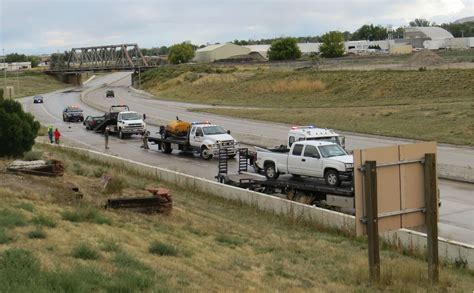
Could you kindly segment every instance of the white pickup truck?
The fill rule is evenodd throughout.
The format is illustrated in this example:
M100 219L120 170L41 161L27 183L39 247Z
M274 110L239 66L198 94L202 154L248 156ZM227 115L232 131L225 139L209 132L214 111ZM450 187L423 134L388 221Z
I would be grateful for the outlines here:
M299 141L292 144L291 149L278 149L272 150L258 149L255 163L258 169L263 169L265 174L268 179L277 179L279 175L284 173L291 174L295 176L307 176L320 178L324 178L328 186L340 186L343 181L351 181L353 174L353 156L348 154L342 147L334 143L323 141Z

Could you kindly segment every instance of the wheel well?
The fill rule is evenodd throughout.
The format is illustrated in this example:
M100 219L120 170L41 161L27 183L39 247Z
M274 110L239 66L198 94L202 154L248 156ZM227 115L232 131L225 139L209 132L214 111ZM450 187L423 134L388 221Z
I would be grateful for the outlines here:
M338 172L335 168L329 167L327 168L324 169L324 174L325 176L327 172L331 170L333 170L337 172L338 174Z
M266 168L266 166L271 165L273 165L275 169L275 171L278 171L275 163L272 161L266 160L268 161L264 161L263 167Z

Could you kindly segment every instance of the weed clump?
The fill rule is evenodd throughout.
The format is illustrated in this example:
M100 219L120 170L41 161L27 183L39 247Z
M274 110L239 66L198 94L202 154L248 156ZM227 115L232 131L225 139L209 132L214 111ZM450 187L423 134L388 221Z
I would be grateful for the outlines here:
M34 230L27 233L28 238L33 239L42 239L46 238L46 233L44 231L40 230Z
M75 247L72 252L72 256L76 258L87 260L97 260L100 256L99 252L93 248L86 244L82 243Z
M41 160L43 155L43 152L41 151L30 151L23 154L23 160L28 161L32 161Z
M178 255L178 251L175 247L162 242L157 241L153 241L155 242L152 242L149 248L149 253L164 256L176 256Z
M39 226L43 226L51 228L53 228L57 226L56 222L52 219L51 218L44 215L38 215L40 216L36 216L32 219L32 223L33 223Z
M246 242L245 240L239 237L232 235L222 234L220 234L214 238L220 244L221 244L232 247L240 246Z
M0 209L0 227L11 228L18 226L25 226L27 223L27 221L22 213L15 211L6 209L2 209L1 211Z
M31 203L23 202L19 204L16 207L20 209L27 210L25 211L33 212L34 210L34 205Z
M109 239L108 240L104 240L100 245L100 249L103 251L110 252L116 252L120 251L120 245L117 240Z
M65 211L61 214L63 219L71 222L88 222L98 224L106 224L111 225L111 220L106 217L99 212L96 208L90 207L80 207L75 210L71 211Z
M7 230L3 228L0 228L0 244L4 244L8 243L12 240L10 236L8 234Z
M126 186L125 181L123 178L117 177L118 178L113 178L109 181L104 190L104 193L107 194L114 194L121 193Z

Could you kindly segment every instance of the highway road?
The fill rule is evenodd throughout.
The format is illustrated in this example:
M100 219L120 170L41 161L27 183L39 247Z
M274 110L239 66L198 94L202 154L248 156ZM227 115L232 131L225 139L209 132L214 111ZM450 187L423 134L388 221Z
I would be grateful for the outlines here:
M217 172L216 160L204 161L196 155L185 155L177 153L170 155L163 154L154 147L150 150L144 150L140 148L141 140L138 136L123 140L112 137L109 144L110 150L104 150L104 139L102 135L86 131L81 123L69 123L63 122L61 117L62 111L67 105L77 104L82 107L86 115L95 115L103 113L83 103L80 99L80 92L87 90L92 90L88 95L88 99L92 99L103 107L112 104L124 103L129 105L131 109L158 120L173 120L177 114L184 120L196 121L209 120L231 130L235 134L252 139L259 136L270 145L279 137L287 137L288 126L225 117L214 115L210 116L200 113L187 112L190 104L152 100L141 94L137 94L129 89L130 81L129 73L113 73L93 80L81 88L64 91L58 91L44 95L44 104L34 104L31 96L20 100L26 110L30 112L44 125L52 125L59 128L67 142L74 145L91 149L134 160L140 162L212 180ZM440 212L439 236L467 243L474 244L474 185L443 180L439 184L441 195L442 205ZM360 136L348 136L348 147L369 147L399 143L398 139L385 141L381 138ZM461 164L472 164L471 149L460 148L460 157L453 156L453 160ZM105 99L105 91L110 88L115 89L116 99ZM237 165L235 160L231 160L229 170L237 170ZM448 151L449 145L440 155ZM157 128L149 127L152 132ZM247 135L253 133L251 137Z

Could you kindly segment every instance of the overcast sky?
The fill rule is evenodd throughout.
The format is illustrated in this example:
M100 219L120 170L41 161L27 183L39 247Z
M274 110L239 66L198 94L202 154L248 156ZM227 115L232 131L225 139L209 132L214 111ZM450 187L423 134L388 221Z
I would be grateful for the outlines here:
M118 0L0 0L0 49L4 48L6 54L13 52L29 54L49 53L67 50L75 47L127 43L138 43L140 47L147 48L169 45L187 40L195 44L201 44L231 41L235 39L257 39L284 36L312 36L322 34L330 30L353 31L364 24L392 25L396 27L406 25L415 18L420 17L439 23L450 22L460 18L474 15L474 0L357 0L353 1L331 0L215 0L140 0L136 1Z

